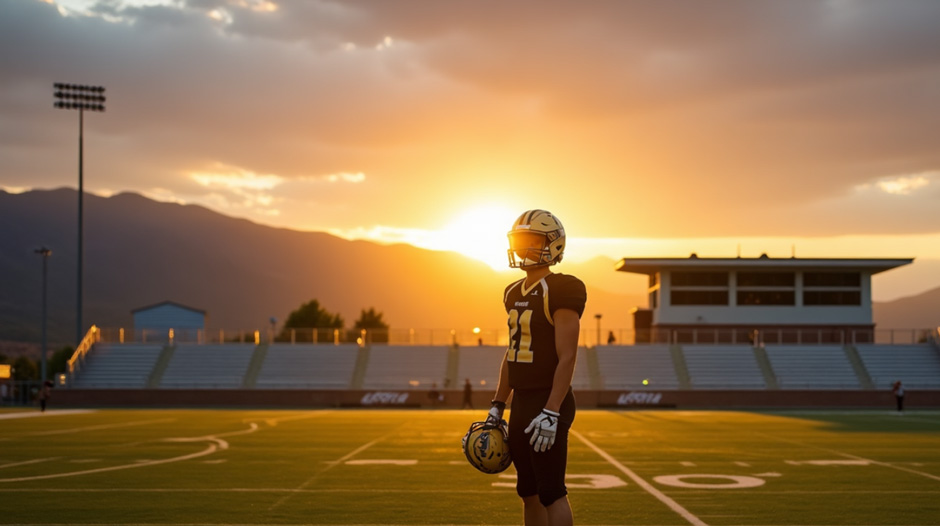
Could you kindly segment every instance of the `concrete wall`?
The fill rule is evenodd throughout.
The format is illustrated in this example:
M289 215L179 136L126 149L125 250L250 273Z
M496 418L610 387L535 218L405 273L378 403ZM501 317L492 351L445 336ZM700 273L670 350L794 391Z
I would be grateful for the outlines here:
M439 404L432 403L425 390L263 390L185 389L163 390L141 389L56 389L51 399L52 407L263 407L420 407L461 408L463 396L462 391L442 391L445 399ZM887 391L839 390L823 391L795 390L791 391L773 390L674 390L670 391L575 391L578 406L582 408L604 407L609 408L825 408L829 407L895 409L894 395ZM905 408L940 408L940 390L906 390ZM473 392L473 408L482 412L488 409L492 390Z

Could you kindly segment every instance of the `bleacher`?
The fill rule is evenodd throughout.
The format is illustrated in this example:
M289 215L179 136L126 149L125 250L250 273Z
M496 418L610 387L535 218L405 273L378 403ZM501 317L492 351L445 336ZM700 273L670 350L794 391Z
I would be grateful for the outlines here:
M766 352L776 377L779 389L860 389L861 384L843 347L836 345L766 345Z
M741 345L736 346L728 345L683 345L683 351L688 371L693 388L706 389L766 389L766 383L751 346Z
M238 389L248 386L258 389L323 389L330 390L363 389L426 390L436 383L439 389L459 390L468 377L476 389L495 389L505 346L462 347L454 354L448 346L400 346L378 345L368 349L366 362L358 363L359 349L356 345L272 344L265 350L253 344L178 344L166 364L161 360L162 344L95 344L70 384L74 388L147 388L149 383L159 379L159 388ZM598 387L608 390L672 390L684 387L668 344L606 345L590 351L580 347L572 386L579 391ZM779 389L799 390L822 389L866 389L852 364L856 354L852 348L835 345L769 345L764 349ZM683 345L679 350L684 358L690 389L763 389L768 388L754 349L748 345L699 345ZM857 355L876 389L889 389L895 380L901 380L908 389L940 389L940 352L929 344L901 345L856 344ZM591 352L596 354L596 364L590 363ZM251 363L257 350L257 363Z
M163 349L161 344L114 344L102 343L96 345L86 359L81 372L73 387L84 388L145 388L155 364Z
M940 389L940 353L928 343L901 346L870 344L861 344L855 345L876 389L890 389L895 381L900 380L906 389Z
M295 345L287 344L273 344L268 347L266 358L255 383L255 388L294 389L349 389L356 361L358 346L354 344L346 344L337 346L306 344Z
M255 344L216 344L212 345L180 344L176 348L160 382L160 388L196 388L200 389L221 388L237 388L241 387L255 348Z
M596 351L601 378L605 389L677 389L679 384L669 347L665 345L600 346ZM647 385L643 385L644 380L648 381Z
M475 389L485 388L495 390L498 378L500 364L506 352L506 346L480 346L476 347L461 347L459 353L458 371L457 375L458 385L462 386L465 379L469 379Z
M364 377L363 388L368 389L418 389L425 390L435 383L439 389L443 389L446 372L449 346L416 346L412 347L392 346L376 346L371 348L368 366ZM448 386L453 389L459 386Z

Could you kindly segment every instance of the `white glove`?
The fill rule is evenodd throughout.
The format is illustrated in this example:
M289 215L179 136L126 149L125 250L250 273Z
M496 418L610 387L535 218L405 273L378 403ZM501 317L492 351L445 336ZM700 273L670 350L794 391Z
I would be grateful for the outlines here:
M507 403L493 400L485 422L485 424L495 426L505 425L505 422L502 417Z
M549 450L554 443L557 430L558 419L561 414L544 408L541 413L535 417L524 431L526 433L532 433L530 443L536 452L543 452Z

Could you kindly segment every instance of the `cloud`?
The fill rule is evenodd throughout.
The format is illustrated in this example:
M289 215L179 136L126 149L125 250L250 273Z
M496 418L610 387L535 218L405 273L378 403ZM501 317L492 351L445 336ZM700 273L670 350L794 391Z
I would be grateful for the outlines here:
M85 119L86 187L141 192L160 187L191 203L212 195L214 206L249 214L278 210L277 225L345 229L384 224L406 229L447 219L456 209L493 195L514 195L514 206L555 206L599 237L786 234L839 228L847 232L940 230L940 217L928 210L937 185L893 177L878 183L885 174L931 174L940 170L940 154L934 140L940 117L933 109L940 84L940 4L933 2L822 2L728 1L706 3L593 1L580 3L520 1L489 4L408 0L370 1L155 0L45 3L25 0L0 3L0 46L25 52L0 54L0 186L49 187L75 184L76 114L51 110L51 82L100 83L108 88L108 112ZM890 190L915 198L917 206L881 215L865 212ZM233 168L233 173L212 169L214 161ZM833 205L846 217L830 221Z
M885 193L897 195L908 195L917 190L930 185L930 179L923 175L913 175L911 176L901 176L878 181L877 186Z

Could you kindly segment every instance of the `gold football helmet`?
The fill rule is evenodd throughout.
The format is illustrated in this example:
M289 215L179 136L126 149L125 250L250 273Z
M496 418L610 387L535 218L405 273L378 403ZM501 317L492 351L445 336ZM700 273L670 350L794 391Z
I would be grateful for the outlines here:
M508 438L508 430L504 420L500 425L494 425L483 422L474 422L462 440L463 449L466 457L472 466L484 473L495 474L506 470L511 463L511 459Z
M510 248L508 252L510 267L523 269L541 266L554 265L562 260L566 242L565 232L561 221L549 212L544 210L535 209L524 212L514 223L512 229L508 234Z

